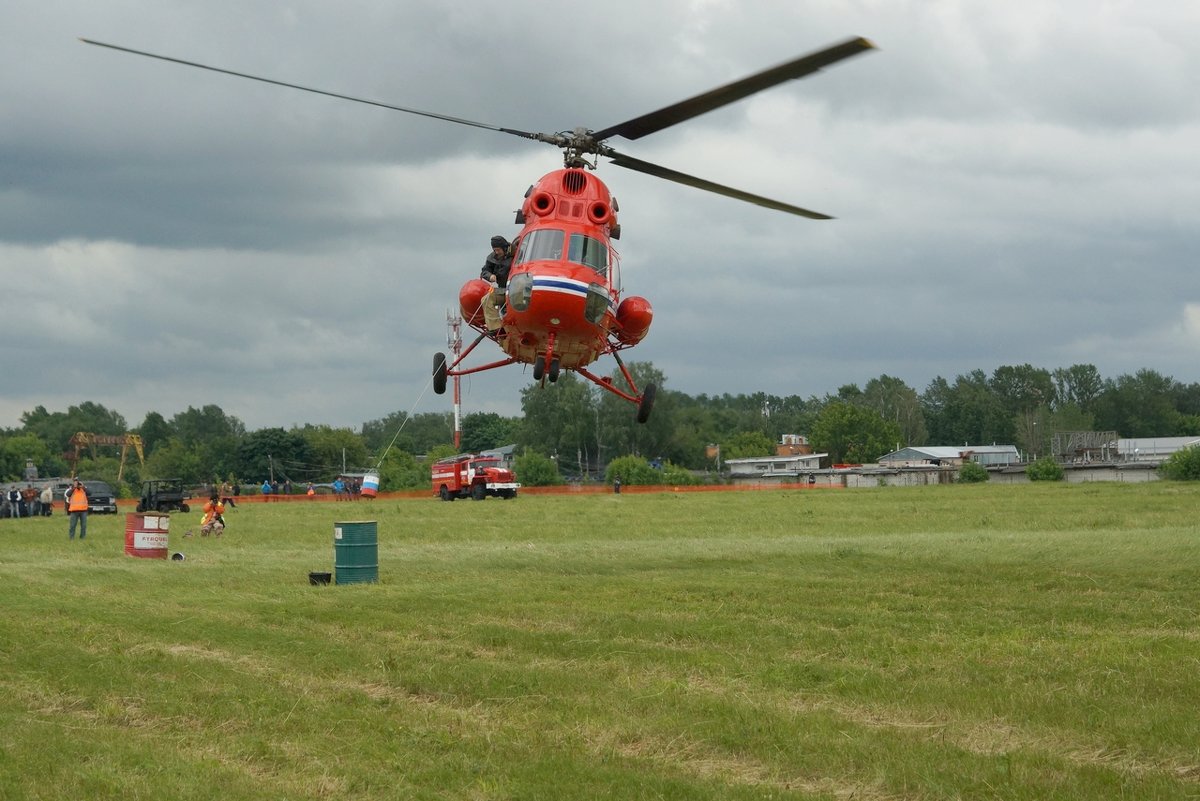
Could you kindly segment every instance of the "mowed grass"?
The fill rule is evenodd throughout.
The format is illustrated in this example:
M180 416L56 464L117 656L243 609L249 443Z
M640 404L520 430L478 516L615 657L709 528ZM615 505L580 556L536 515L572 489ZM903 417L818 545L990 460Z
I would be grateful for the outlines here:
M330 503L246 504L227 514L231 527L222 539L180 537L197 514L175 516L171 545L185 561L145 560L124 555L125 516L90 518L88 540L67 542L65 517L0 522L0 799L976 799L1194 799L1200 796L1200 485L1150 484L1033 485L521 497L517 500L443 503L430 498ZM332 571L334 522L377 520L379 583L310 587L309 571Z

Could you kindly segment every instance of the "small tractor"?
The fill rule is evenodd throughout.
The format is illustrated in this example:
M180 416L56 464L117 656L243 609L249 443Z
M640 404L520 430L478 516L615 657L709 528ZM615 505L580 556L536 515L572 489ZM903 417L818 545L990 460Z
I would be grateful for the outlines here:
M185 513L190 510L187 500L191 495L184 490L182 479L155 479L143 481L141 495L136 508L139 513L154 511L162 513L167 513L175 509Z

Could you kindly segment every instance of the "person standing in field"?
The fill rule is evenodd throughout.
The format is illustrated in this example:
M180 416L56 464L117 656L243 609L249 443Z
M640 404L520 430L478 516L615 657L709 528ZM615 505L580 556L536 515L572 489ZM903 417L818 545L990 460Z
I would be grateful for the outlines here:
M88 508L88 499L86 491L80 480L75 478L73 487L67 490L65 497L69 521L69 540L74 540L77 523L79 527L79 540L85 539L86 535Z
M220 486L220 501L226 506L230 508L236 508L236 504L234 501L234 496L232 482L227 480Z

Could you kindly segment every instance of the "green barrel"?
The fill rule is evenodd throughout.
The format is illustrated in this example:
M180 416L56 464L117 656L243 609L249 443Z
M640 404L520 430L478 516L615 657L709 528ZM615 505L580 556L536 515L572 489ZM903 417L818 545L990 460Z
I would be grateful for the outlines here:
M334 540L335 584L344 584L374 582L378 581L377 521L335 522Z

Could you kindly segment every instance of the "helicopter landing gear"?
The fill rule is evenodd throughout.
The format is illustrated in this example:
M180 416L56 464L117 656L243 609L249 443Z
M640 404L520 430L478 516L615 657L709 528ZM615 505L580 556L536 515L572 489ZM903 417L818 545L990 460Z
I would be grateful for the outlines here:
M536 381L541 381L546 377L551 384L557 382L560 374L560 362L557 357L551 358L548 364L544 355L538 355L533 364L533 379Z
M638 423L646 423L652 411L657 389L656 384L652 383L647 383L643 390L642 398L639 403L636 418Z
M433 389L436 394L444 394L447 386L447 372L446 357L444 353L439 352L434 355L432 376Z

